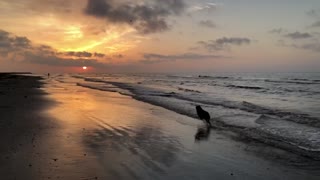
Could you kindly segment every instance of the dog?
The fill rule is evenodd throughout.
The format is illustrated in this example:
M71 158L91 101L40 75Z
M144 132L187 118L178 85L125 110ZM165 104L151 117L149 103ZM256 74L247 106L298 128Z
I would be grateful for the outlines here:
M198 105L197 107L196 105L196 109L198 117L202 120L204 120L208 123L207 124L211 126L210 118L210 114L206 111L201 108L202 107Z

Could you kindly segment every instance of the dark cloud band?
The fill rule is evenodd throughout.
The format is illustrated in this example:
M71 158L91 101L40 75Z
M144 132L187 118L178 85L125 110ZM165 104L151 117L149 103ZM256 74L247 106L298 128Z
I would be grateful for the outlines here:
M313 37L312 35L308 33L295 32L293 33L289 33L283 36L293 39L304 39Z
M234 37L226 38L228 37L224 37L215 40L203 41L199 41L198 44L206 49L210 51L215 51L224 50L230 48L231 45L241 46L242 45L247 45L251 43L251 39L247 38Z
M85 14L99 18L104 18L109 21L115 23L123 23L128 24L132 26L137 29L141 33L152 33L164 31L170 28L167 22L167 17L174 15L178 15L182 13L185 8L185 4L183 0L153 0L142 3L125 3L112 0L88 0L87 5L85 9Z
M216 55L199 54L189 53L181 54L169 55L157 54L151 53L147 53L143 55L144 59L144 60L140 61L145 64L153 64L157 63L170 62L180 60L194 60L209 59L226 58L228 57Z
M28 38L24 37L16 36L6 31L0 30L0 56L4 57L8 60L16 61L15 57L19 56L22 57L22 62L38 64L58 66L80 66L84 65L102 68L100 67L106 67L107 65L98 61L97 58L105 57L105 54L99 53L93 53L82 51L84 52L75 52L71 51L67 52L58 52L54 49L49 46L45 45L36 45L31 42ZM8 55L12 55L13 59L10 59Z

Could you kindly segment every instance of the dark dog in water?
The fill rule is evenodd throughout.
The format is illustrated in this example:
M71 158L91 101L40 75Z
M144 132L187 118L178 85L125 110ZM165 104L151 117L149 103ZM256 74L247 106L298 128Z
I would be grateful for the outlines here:
M211 126L210 118L210 114L206 111L201 108L202 107L198 105L197 107L196 105L196 110L198 115L201 120L205 120L208 124L209 125Z

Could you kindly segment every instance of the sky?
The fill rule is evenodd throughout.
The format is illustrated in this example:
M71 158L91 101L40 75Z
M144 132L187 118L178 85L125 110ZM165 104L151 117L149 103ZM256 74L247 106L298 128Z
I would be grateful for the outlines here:
M320 68L320 0L315 0L0 0L0 71L23 71L44 73L49 72L79 73L84 72L182 72L319 72ZM89 68L83 70L83 65Z

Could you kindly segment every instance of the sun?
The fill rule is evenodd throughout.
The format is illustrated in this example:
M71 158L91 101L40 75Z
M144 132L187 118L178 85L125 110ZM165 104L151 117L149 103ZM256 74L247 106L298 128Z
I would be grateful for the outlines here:
M85 66L82 67L83 70L87 70L87 67Z

